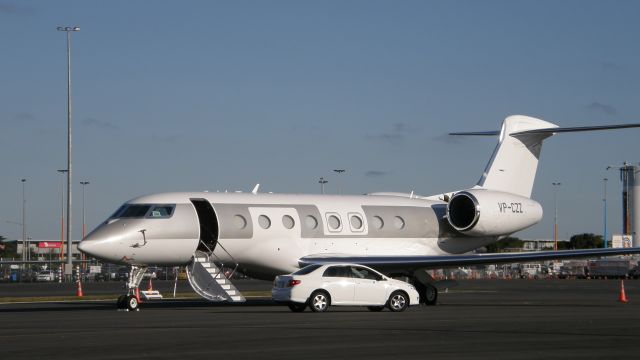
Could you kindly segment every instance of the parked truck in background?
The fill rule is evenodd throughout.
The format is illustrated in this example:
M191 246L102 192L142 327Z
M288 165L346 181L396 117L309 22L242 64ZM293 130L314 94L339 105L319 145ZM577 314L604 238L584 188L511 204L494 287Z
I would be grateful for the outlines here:
M624 259L602 259L598 260L589 261L587 269L587 275L591 278L602 279L606 278L611 279L618 279L627 278L632 268L631 261Z

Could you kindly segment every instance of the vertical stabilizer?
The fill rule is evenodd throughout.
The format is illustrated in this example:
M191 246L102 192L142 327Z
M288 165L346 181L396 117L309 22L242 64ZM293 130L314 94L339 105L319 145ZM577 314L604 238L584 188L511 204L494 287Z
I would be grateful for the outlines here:
M530 130L557 128L557 125L536 118L519 115L514 115L506 118L503 123L498 143L488 164L477 186L482 188L502 191L516 194L527 197L531 196L543 140L554 134L550 132L537 133L533 132L525 133Z

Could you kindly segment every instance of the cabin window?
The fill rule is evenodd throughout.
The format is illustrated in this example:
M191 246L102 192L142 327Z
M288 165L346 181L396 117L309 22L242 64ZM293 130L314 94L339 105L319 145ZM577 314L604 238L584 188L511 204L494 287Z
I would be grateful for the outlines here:
M363 226L363 222L361 217L357 215L351 215L350 219L350 223L353 231L358 231L362 230Z
M372 220L372 224L374 228L379 230L383 228L384 227L384 223L383 219L379 216L375 215L377 216L373 216Z
M305 223L306 227L312 230L316 229L318 225L318 221L317 220L314 216L310 215L309 215L305 217Z
M234 218L234 223L237 229L243 229L246 227L247 223L246 219L241 215L235 215Z
M341 222L338 216L339 215L333 215L333 214L328 216L328 223L330 230L334 231L338 231L339 230L341 226Z
M290 216L288 215L284 215L282 219L283 224L285 228L290 229L291 229L294 227L295 223L294 219Z
M265 215L260 215L258 219L258 222L260 226L264 229L266 229L270 228L271 224L271 220Z
M394 219L394 226L397 227L395 228L400 230L403 229L405 226L405 222L403 218L399 216L396 216Z

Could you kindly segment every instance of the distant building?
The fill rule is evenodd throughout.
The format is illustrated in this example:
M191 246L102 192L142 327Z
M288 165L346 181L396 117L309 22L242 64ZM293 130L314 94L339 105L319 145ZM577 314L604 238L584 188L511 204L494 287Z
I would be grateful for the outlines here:
M554 250L554 239L533 239L531 240L523 240L523 246L522 251L535 251ZM570 240L562 239L557 239L558 243L563 242L568 243Z

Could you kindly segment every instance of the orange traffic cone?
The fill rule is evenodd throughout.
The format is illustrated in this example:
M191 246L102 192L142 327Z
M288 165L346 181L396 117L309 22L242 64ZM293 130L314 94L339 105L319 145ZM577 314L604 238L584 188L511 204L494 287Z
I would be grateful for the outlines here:
M623 303L627 303L628 301L626 297L624 286L624 282L625 281L621 280L621 285L619 297L619 301Z
M139 289L139 287L136 287L135 290L135 294L136 300L139 302L137 303L141 303Z
M76 296L79 297L83 297L83 293L81 283L80 281L77 282L78 286L77 287L77 291Z
M150 277L149 279L149 283L147 291L151 292L152 291L153 291L152 283L152 279Z

